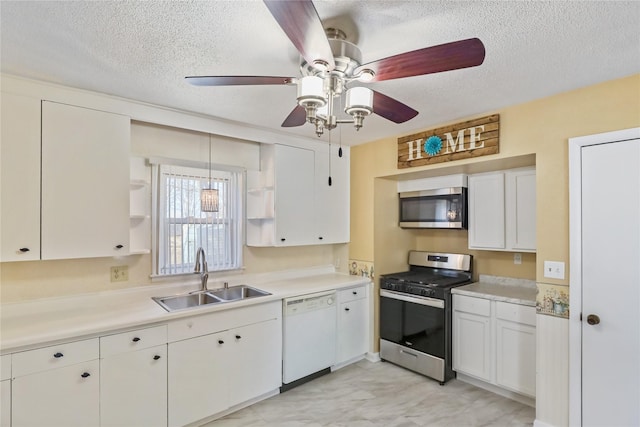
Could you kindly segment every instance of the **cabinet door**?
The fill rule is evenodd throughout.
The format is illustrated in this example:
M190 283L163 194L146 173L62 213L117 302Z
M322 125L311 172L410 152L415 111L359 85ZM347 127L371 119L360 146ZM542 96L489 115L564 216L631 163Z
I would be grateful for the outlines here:
M127 254L129 250L129 193L130 119L124 116L72 106L44 101L42 102L42 259L82 258L111 256Z
M505 174L505 180L506 204L505 208L506 218L506 225L507 247L512 250L532 251L536 251L536 178L535 169L525 170L510 171Z
M0 178L1 185L0 222L0 261L38 260L40 256L40 125L41 110L40 100L6 93L2 93L1 99Z
M109 426L119 426L123 427L132 426L141 427L145 426L154 427L167 426L167 345L163 345L142 350L118 354L101 359L100 394L101 411L100 418L102 427Z
M497 334L496 383L501 386L535 398L535 370L536 334L534 326L497 319Z
M491 324L490 317L482 316L458 311L454 311L453 318L453 369L458 372L466 374L491 382L492 380L491 363L492 359L491 342Z
M0 382L0 427L11 427L11 380L4 380Z
M318 243L344 243L349 241L350 211L350 151L348 147L342 147L343 157L338 156L339 147L335 145L331 147L331 153L329 153L329 145L319 145L315 153L315 238ZM331 186L327 181L331 175Z
M244 402L279 388L281 384L282 354L282 326L280 320L273 319L268 321L255 324L232 330L229 336L230 346L230 361L233 365L229 367L230 380L229 385L229 402L230 406Z
M469 248L488 249L505 249L505 210L504 187L504 172L485 174L469 176L468 180L469 190L468 195L469 221Z
M226 354L230 343L226 334L213 334L168 344L168 424L172 427L183 426L222 411L228 408L228 377L236 371L230 368Z
M314 218L314 152L310 150L282 145L275 145L275 219L276 223L275 232L275 244L279 246L304 245L317 240L313 238L315 231Z
M99 360L40 372L15 378L12 384L12 427L28 426L69 427L86 427L99 425Z
M338 318L337 363L342 363L363 355L367 350L367 339L368 335L367 320L367 299L360 299L340 304Z

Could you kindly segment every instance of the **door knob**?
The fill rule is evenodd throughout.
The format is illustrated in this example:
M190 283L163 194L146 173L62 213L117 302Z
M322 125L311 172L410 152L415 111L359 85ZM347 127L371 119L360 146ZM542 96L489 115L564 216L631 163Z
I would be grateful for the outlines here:
M594 314L591 314L587 316L587 323L590 325L596 325L600 323L600 317Z

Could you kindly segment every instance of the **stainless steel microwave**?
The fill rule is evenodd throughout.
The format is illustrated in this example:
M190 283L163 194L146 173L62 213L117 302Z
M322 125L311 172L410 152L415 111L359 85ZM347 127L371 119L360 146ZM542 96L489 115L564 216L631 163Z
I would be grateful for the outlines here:
M440 189L406 192L399 193L400 203L400 228L434 228L467 229L467 187L453 187Z

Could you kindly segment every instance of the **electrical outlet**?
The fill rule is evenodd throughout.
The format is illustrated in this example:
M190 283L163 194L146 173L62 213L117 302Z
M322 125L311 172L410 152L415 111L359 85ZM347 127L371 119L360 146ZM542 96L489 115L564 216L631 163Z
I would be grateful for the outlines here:
M110 268L110 272L111 282L121 282L128 281L128 266L124 265L126 266L115 266Z
M563 262L548 261L544 261L544 277L557 279L564 280L565 276L564 271L565 273L565 263Z
M514 253L514 261L513 259L514 264L518 265L522 264L522 254L520 253Z

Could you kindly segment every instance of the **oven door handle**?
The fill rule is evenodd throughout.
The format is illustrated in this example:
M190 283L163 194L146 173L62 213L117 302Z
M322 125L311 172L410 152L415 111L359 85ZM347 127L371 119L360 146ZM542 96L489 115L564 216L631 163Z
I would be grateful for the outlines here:
M425 297L409 296L405 294L392 291L384 290L380 290L380 296L389 298L418 304L437 308L444 309L445 303L443 300Z

